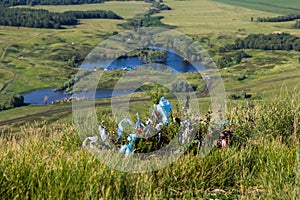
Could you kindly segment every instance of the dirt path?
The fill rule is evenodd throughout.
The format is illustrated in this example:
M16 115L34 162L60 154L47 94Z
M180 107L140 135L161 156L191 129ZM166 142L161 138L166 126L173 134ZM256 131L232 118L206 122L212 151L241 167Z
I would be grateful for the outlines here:
M0 61L0 65L6 70L12 73L13 74L13 78L9 81L3 84L2 88L0 89L0 93L10 84L15 81L17 76L15 71L12 70L8 68L1 63L1 59Z

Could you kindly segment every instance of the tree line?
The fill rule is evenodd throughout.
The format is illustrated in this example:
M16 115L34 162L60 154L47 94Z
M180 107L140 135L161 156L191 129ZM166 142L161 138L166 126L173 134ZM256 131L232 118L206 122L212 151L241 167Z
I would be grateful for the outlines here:
M219 52L226 52L234 50L243 49L252 49L273 50L291 50L300 51L300 38L287 33L282 33L278 34L270 34L266 35L262 34L252 34L248 35L245 39L239 39L241 38L236 39L234 44L228 44L223 47L220 47Z
M89 11L66 11L62 14L69 15L76 17L78 19L83 19L96 18L100 18L117 19L123 19L122 17L118 15L111 11L97 10L93 10Z
M131 29L143 27L163 26L165 25L160 21L163 17L164 16L152 16L149 14L140 14L138 15L137 15L133 18L128 20L126 23L120 24L118 25L126 29Z
M110 0L0 0L0 5L5 6L9 6L28 5L32 6L39 5L70 5L81 4L85 4L102 3L108 1L112 1ZM155 0L134 0L137 1L141 1L152 2ZM129 1L127 0L116 0L119 1Z
M38 28L51 28L60 29L64 25L78 25L78 19L89 18L102 18L119 19L123 18L110 11L97 10L91 11L67 11L63 13L55 13L40 9L18 8L14 8L8 9L4 8L0 8L0 25L11 26L29 27Z
M258 17L256 21L259 22L281 22L292 21L298 19L300 19L300 14L289 14L287 15L275 17Z

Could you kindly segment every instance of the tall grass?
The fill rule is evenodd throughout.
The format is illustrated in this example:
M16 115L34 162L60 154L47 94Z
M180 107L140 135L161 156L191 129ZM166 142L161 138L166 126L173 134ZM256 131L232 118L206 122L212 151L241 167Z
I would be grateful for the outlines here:
M74 126L70 123L54 123L50 125L43 123L36 123L25 126L18 138L12 137L7 137L0 139L0 195L1 199L134 199L147 198L151 199L174 198L208 198L231 199L240 198L251 199L255 198L268 199L299 199L299 164L296 160L299 155L299 135L300 131L299 124L299 93L292 95L283 95L271 102L259 103L250 106L246 103L240 103L228 112L228 116L235 127L235 143L230 147L222 149L214 149L206 157L202 158L193 152L188 152L168 167L158 171L140 174L134 174L117 171L106 166L88 152L81 148L81 141Z

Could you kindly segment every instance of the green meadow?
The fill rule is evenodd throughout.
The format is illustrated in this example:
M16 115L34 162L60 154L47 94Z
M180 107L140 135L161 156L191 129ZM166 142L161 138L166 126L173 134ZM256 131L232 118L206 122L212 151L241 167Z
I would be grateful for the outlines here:
M226 115L235 131L233 145L226 148L213 150L204 158L200 158L200 151L195 145L181 157L165 169L142 174L134 174L117 171L108 167L81 146L82 142L78 135L78 130L73 122L72 103L62 103L51 105L28 105L6 110L0 112L0 199L168 199L172 198L189 199L299 199L300 195L300 149L299 145L300 125L300 59L300 51L243 49L251 57L242 59L241 63L219 70L225 87L227 100L227 111ZM54 12L62 12L70 10L110 10L123 17L125 20L97 19L82 19L78 26L66 26L61 30L0 26L0 104L15 94L21 94L38 89L60 87L73 75L78 72L78 68L70 65L73 57L82 61L92 49L113 34L127 31L117 24L123 23L139 14L145 14L152 4L141 1L113 1L105 3L63 6L34 6L29 8L44 9ZM236 38L245 38L248 34L285 32L300 37L300 29L293 29L294 21L288 22L265 23L251 22L251 17L274 17L285 14L300 12L300 1L294 0L287 1L271 0L264 1L256 0L163 0L172 10L164 10L154 16L164 16L161 21L168 25L175 26L174 30L189 36L202 45L216 63L221 56L218 51L221 46L234 43ZM141 112L143 120L152 106L150 97L143 93L136 93L131 95L130 99L139 101L129 103L130 116L134 117L136 112ZM96 99L95 103L98 123L104 118L111 115L111 99ZM109 89L117 80L118 72L108 71L99 85ZM211 100L209 96L197 98L202 119L211 108ZM204 80L199 81L199 75L195 73L182 74L200 92L205 86ZM252 98L233 100L232 95L240 96L246 92ZM170 102L177 103L173 95L168 95ZM144 77L151 77L151 72Z
M82 19L78 27L66 27L62 30L29 28L19 27L0 27L0 40L1 84L1 88L7 83L9 83L3 92L1 92L3 98L10 96L14 93L22 93L41 88L51 87L52 88L58 87L77 71L75 68L68 67L68 60L75 56L84 59L87 54L106 37L111 35L115 31L125 31L116 25L124 22L124 20L97 19ZM145 12L151 4L140 2L109 2L104 4L97 4L70 6L47 6L42 8L57 12L62 12L66 10L94 10L96 9L111 10L126 18L131 18L137 14ZM16 75L14 79L12 73ZM5 75L1 74L5 71ZM33 8L39 8L38 6Z
M174 10L161 12L165 18L162 21L167 24L178 26L177 30L184 33L194 35L202 34L220 36L224 35L228 36L233 35L236 37L241 37L250 33L270 33L277 31L291 33L299 35L300 32L291 28L292 24L291 22L277 23L255 23L251 22L251 17L272 17L280 15L275 12L265 12L263 11L250 9L246 7L241 7L237 5L231 5L209 0L203 0L199 1L195 0L184 1L166 0L164 1Z
M51 12L63 12L71 10L85 11L90 10L109 10L114 12L126 19L128 19L134 17L135 15L144 13L149 9L150 5L151 4L141 1L132 1L126 2L110 1L112 2L107 2L100 4L93 4L73 5L66 5L60 6L62 5L54 6L46 6L38 5L33 7L29 6L18 6L21 7L26 7L38 9L43 9L48 10Z
M216 2L220 2L228 4L233 5L259 10L272 13L286 14L299 13L300 11L300 2L296 0L283 1L279 0L215 0Z

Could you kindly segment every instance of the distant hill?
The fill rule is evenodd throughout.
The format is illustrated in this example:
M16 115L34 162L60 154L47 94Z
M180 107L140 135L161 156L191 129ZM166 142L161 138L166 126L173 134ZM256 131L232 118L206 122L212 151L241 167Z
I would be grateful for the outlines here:
M233 5L259 10L267 12L285 14L289 14L300 13L300 1L298 0L291 0L287 1L277 0L213 0L215 1Z

